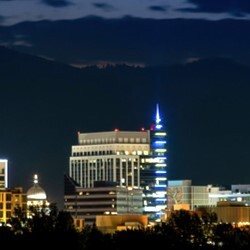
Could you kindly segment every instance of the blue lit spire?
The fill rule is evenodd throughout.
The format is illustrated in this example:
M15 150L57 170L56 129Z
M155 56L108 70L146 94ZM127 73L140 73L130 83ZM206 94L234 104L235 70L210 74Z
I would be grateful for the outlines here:
M159 105L157 103L156 108L156 120L155 118L156 126L155 124L156 129L161 129L162 128L162 124L160 124L161 121L159 109Z
M156 108L156 124L159 124L161 121L159 110L159 106L157 103Z

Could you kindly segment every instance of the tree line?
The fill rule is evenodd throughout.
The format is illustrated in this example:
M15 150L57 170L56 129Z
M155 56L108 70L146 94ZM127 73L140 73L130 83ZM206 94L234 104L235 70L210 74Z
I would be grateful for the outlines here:
M42 209L41 210L33 209L31 217L27 217L27 213L20 208L16 208L15 212L11 219L0 227L0 242L11 249L15 247L30 249L38 248L39 249L52 249L93 250L99 249L120 250L126 250L137 247L141 249L152 249L187 250L197 249L218 250L235 249L233 250L249 249L250 243L250 226L236 227L230 223L218 222L216 214L205 212L200 216L196 213L191 213L185 210L179 210L172 213L169 217L166 222L162 222L152 227L144 228L122 230L111 233L103 233L94 225L85 227L80 231L75 229L73 219L69 213L62 210L60 212L56 206L52 204L49 213Z

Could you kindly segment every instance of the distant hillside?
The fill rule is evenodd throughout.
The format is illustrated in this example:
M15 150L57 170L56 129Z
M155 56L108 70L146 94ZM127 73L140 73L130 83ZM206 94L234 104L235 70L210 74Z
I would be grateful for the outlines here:
M72 20L28 22L21 23L11 26L0 26L0 42L18 50L35 55L40 55L70 64L88 64L100 62L126 62L135 64L139 63L152 66L159 65L170 65L174 63L179 63L191 60L197 58L203 58L218 57L231 58L236 61L250 66L250 57L248 52L250 41L250 20L234 20L227 19L215 21L191 19L171 19L161 20L127 17L116 19L106 19L92 16L84 18Z
M246 166L250 165L249 145L250 109L250 72L249 68L229 60L217 58L179 65L163 67L138 68L125 66L109 67L102 69L94 67L79 69L55 62L36 57L0 47L0 78L1 85L0 112L1 116L0 129L0 157L7 157L10 161L10 181L12 185L28 185L27 180L31 181L34 172L40 174L43 186L48 189L52 198L62 203L62 190L63 173L68 171L68 162L72 144L77 144L77 131L103 131L112 130L117 127L122 130L138 130L142 127L149 128L155 112L155 104L159 103L163 118L166 122L168 133L168 154L169 178L174 179L191 179L196 183L208 184L209 183L224 184L249 182L248 178L250 171ZM229 171L233 171L231 175L226 175Z

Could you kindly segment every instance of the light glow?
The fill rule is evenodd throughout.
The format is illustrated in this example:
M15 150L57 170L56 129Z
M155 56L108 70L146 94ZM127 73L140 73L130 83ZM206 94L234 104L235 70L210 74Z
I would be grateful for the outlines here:
M167 142L165 141L155 141L156 144L165 144Z
M164 132L156 132L155 135L160 136L166 136L166 133Z
M165 174L166 172L167 171L162 171L159 170L155 171L155 173L160 174Z
M166 164L157 164L154 166L159 167L166 167Z

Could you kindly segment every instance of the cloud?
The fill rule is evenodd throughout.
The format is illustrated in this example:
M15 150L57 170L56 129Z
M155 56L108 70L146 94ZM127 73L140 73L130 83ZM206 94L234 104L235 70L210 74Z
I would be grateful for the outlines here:
M184 11L197 12L219 13L229 13L235 16L243 16L246 14L250 13L250 1L242 0L221 0L217 1L205 0L188 0L188 2L195 5L195 7L193 8L185 8L180 10Z
M153 11L165 12L167 9L166 7L162 6L158 6L154 5L156 6L150 6L147 8Z
M13 42L13 44L11 45L16 46L31 47L32 45L32 44L24 40L20 40Z
M66 7L72 4L72 3L66 0L42 0L42 4L43 3L50 6L55 7Z
M114 7L112 5L105 3L93 3L93 6L99 9L101 9L105 11L110 11L114 10Z

